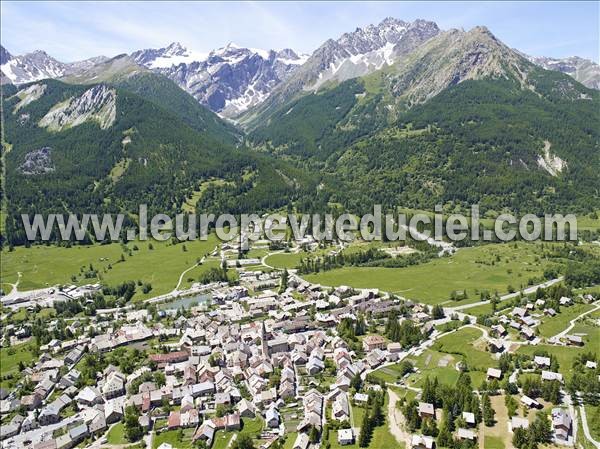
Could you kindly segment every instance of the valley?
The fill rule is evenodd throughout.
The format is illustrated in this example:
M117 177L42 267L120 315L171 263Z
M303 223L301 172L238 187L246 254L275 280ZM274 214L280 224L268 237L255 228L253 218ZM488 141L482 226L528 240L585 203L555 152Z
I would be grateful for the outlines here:
M86 32L107 34L83 60L85 38L69 63L49 55L67 43L16 55L0 47L2 143L0 189L0 448L5 449L436 449L600 449L600 65L581 56L556 57L558 45L548 34L548 58L513 48L518 32L505 41L501 14L490 28L463 17L468 26L444 29L432 20L385 17L322 39L314 16L310 53L291 48L287 38L301 31L275 22L277 4L234 4L247 14L237 28L251 27L247 46L217 44L207 30L219 24L218 39L238 34L233 14L209 15L226 4L169 4L137 3L137 8L154 8L159 25L137 14L121 15L131 4L99 4L129 21L99 25L103 15L85 17ZM142 204L150 217L182 217L183 226L193 224L192 216L255 214L271 226L270 213L285 214L289 220L313 213L307 232L297 236L292 222L284 223L279 241L255 224L256 238L241 235L237 222L212 220L206 240L140 240L138 231L147 227ZM322 216L361 218L378 207L410 235L404 239L319 238ZM112 239L89 228L67 235L69 226L53 220L46 235L28 236L26 219L51 217L118 216L124 221L119 235ZM57 13L39 21L49 46L55 30L72 29L81 18L74 14L65 22L56 18L97 4L39 5ZM559 224L542 218L569 214L577 219L577 233L563 240ZM480 214L478 232L455 240L448 229L459 218L472 227ZM194 19L193 30L174 25L175 9L186 7ZM203 43L156 45L158 39L198 36ZM446 232L440 240L422 238L438 218ZM401 224L398 212L410 219L422 213L431 223ZM269 49L253 48L270 22ZM560 44L567 48L566 17L554 17L553 24L561 22ZM331 4L288 5L297 13ZM348 18L336 13L330 18L331 31ZM3 20L23 5L3 5ZM151 230L174 230L170 224L150 222ZM502 231L520 231L503 242ZM543 15L527 20L546 23Z

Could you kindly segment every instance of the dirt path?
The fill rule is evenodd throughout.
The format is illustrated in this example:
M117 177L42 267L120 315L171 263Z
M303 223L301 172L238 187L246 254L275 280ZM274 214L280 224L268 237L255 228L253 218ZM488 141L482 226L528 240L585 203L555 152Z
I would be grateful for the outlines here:
M391 434L395 437L398 442L405 444L407 448L411 446L411 435L404 430L405 426L404 416L396 406L396 405L399 400L399 396L392 390L388 388L389 400L388 407L389 427Z

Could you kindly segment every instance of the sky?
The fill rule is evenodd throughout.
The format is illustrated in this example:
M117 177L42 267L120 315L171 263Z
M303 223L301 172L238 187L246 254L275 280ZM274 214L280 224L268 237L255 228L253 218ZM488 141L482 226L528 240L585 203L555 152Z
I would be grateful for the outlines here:
M98 55L111 56L146 48L161 48L176 40L192 50L204 53L232 42L245 47L269 49L291 48L300 53L310 53L328 39L381 20L389 16L408 21L419 18L435 21L441 29L460 28L467 30L478 25L485 25L506 44L534 56L566 57L576 55L599 62L600 2L288 2L47 2L1 1L0 42L11 54L16 55L40 49L65 63Z

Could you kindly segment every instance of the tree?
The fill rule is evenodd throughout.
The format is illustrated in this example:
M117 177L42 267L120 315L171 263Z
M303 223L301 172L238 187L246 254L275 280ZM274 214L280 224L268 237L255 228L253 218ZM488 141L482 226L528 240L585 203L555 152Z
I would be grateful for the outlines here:
M125 411L124 422L124 431L126 439L131 442L137 441L142 438L143 433L143 429L139 423L138 419L139 417L139 413L138 409L134 406L128 406Z
M373 428L368 411L364 414L358 441L359 447L368 447L371 439Z
M319 432L317 428L313 426L310 431L309 434L309 439L312 444L315 444L319 442L320 438Z
M551 441L552 435L552 430L550 422L546 413L542 411L538 411L536 414L536 417L529 430L531 437L530 439L538 443L546 443Z
M385 420L385 418L382 409L382 405L379 399L376 399L373 404L373 406L371 416L371 422L372 422L374 426L379 426L383 424Z
M231 446L231 449L255 449L255 447L251 437L249 435L243 434L238 434L238 438L235 440Z
M443 308L439 305L435 305L432 309L432 318L435 319L435 320L444 318L445 315L444 312Z
M519 449L523 447L527 442L528 439L526 430L522 428L516 428L515 430L514 428L513 436L512 440L513 446Z
M354 389L357 392L359 392L362 386L362 379L360 375L360 373L356 373L353 377L350 382L350 387Z
M453 438L451 432L449 428L448 422L445 416L438 433L437 440L437 447L453 447Z
M484 394L482 398L482 408L483 420L486 426L490 427L494 425L495 412L491 404L490 398L489 398L488 394Z
M279 292L282 293L287 289L288 285L288 279L289 275L287 269L283 269L285 270L282 273L280 283L280 287Z

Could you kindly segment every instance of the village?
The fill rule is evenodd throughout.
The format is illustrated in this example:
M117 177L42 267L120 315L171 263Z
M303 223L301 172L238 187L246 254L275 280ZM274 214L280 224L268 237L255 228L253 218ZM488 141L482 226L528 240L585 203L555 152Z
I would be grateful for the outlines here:
M525 447L528 441L548 447L600 447L588 430L595 425L585 413L588 404L598 404L600 379L597 354L600 301L592 295L564 296L552 285L461 307L424 304L375 289L324 286L308 282L292 270L248 270L245 264L223 260L238 273L237 283L213 282L135 304L95 311L93 316L42 320L48 334L62 325L73 338L61 340L54 338L40 346L33 361L20 364L18 376L10 388L0 388L1 448L68 449L75 447L172 449L177 448L283 448L288 449L370 447L374 440L379 448L491 447L501 440L503 447ZM14 310L40 311L56 302L87 304L100 289L98 285L45 290L4 304ZM3 325L2 347L15 347L32 339L31 325L24 323ZM555 318L581 308L569 325L552 335L540 330ZM576 331L582 320L595 334ZM561 355L572 349L574 357Z

